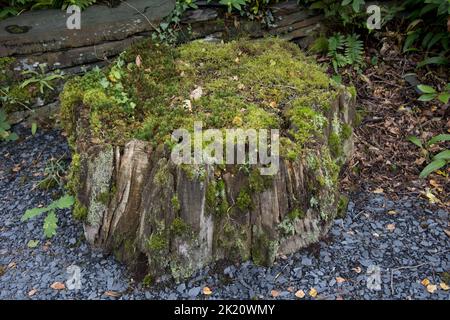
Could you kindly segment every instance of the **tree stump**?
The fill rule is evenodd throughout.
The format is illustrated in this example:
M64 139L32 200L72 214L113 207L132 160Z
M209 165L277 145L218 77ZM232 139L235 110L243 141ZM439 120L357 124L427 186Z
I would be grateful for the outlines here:
M142 275L149 274L155 279L168 273L178 280L189 276L196 270L219 259L242 260L252 259L257 264L270 265L278 255L288 254L317 241L326 234L343 203L338 191L338 179L340 168L351 153L355 95L353 90L331 83L328 75L293 44L279 39L268 38L261 40L240 40L227 43L212 43L197 41L174 48L146 41L130 48L105 70L94 70L83 77L69 80L61 96L61 116L73 153L69 187L76 196L74 215L83 220L86 240L112 253ZM261 175L259 164L176 164L170 159L174 144L171 133L178 128L191 128L196 120L202 120L205 128L280 129L279 167L275 175Z

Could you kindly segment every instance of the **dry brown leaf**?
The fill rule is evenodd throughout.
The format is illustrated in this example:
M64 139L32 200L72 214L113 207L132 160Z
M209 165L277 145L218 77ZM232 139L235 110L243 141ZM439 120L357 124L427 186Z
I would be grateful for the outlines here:
M16 263L14 262L12 262L8 264L8 268L11 269L15 268L16 267Z
M61 290L65 289L65 287L64 283L58 282L54 282L50 287L55 290Z
M140 55L137 55L135 61L136 64L139 69L142 65L142 59Z
M38 290L34 288L28 292L28 296L31 297L36 294Z
M210 295L212 294L212 290L208 287L204 287L203 290L203 294L206 295Z
M428 286L430 283L430 281L426 278L422 280L421 283L423 286Z
M382 188L378 188L372 191L372 192L376 194L379 194L384 192L384 189Z
M429 293L433 293L437 290L437 286L432 284L430 284L426 286L426 288Z
M197 88L193 90L190 94L190 100L191 98L194 102L195 101L201 98L203 94L203 90L201 86L198 86Z
M311 288L309 292L309 295L314 298L316 297L318 293L316 289L315 288Z
M298 290L295 294L296 297L301 299L305 297L305 292L302 290Z
M104 295L111 297L117 298L121 296L121 293L120 293L116 291L108 290L106 291L105 291Z
M276 290L272 290L271 293L272 297L276 298L277 297L280 295L280 292Z
M356 268L352 268L352 270L359 274L360 272L361 274L362 269L359 267L354 267Z
M450 230L446 229L444 229L444 233L448 236L450 237Z
M442 282L440 284L440 288L446 291L448 291L450 288L446 283Z
M393 232L395 229L396 228L394 223L390 223L392 224L388 224L386 227L388 231Z
M291 286L287 288L287 291L290 292L294 292L295 291L294 287Z
M336 282L340 284L341 283L345 282L347 280L344 278L340 277L336 277Z

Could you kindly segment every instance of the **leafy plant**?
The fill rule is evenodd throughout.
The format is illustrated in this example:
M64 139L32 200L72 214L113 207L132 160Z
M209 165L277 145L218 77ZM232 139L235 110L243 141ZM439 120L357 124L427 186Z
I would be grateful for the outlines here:
M10 141L14 141L18 139L18 137L16 133L10 131L11 126L7 120L7 118L6 114L3 109L0 109L0 140Z
M424 143L417 137L413 136L409 136L407 139L412 143L419 147L423 152L428 160L429 164L422 170L419 176L421 178L425 178L431 173L442 168L447 165L450 161L450 150L448 149L442 151L436 154L430 158L428 148L433 145L440 142L450 141L450 134L439 134L430 139L428 142Z
M61 75L56 73L46 74L45 71L45 66L41 64L40 66L39 64L40 72L37 72L33 70L27 70L22 72L22 74L27 75L31 75L31 77L23 81L19 87L24 88L31 84L37 84L39 87L39 91L42 95L44 93L44 89L47 88L54 91L54 87L51 86L51 82L57 79L61 79L64 77Z
M40 208L35 208L26 210L25 214L22 216L21 220L23 222L38 216L44 213L48 213L44 221L43 227L44 233L47 238L53 237L56 233L58 219L56 215L56 210L61 209L66 209L71 207L74 203L74 197L66 195L57 200L52 202L49 206Z
M363 43L356 34L344 36L339 33L332 35L328 40L328 55L331 59L332 64L335 71L337 74L338 68L344 67L350 65L358 69L363 63L364 48Z
M37 186L42 189L46 189L47 190L56 186L63 187L64 183L63 178L65 173L67 169L67 165L64 161L63 156L58 159L53 159L55 158L50 159L46 166L44 170L45 178L39 182Z
M447 84L443 91L439 92L434 88L430 86L421 84L416 87L422 92L422 94L418 100L421 101L430 101L437 98L442 103L446 104L449 102L450 98L450 83L447 83Z

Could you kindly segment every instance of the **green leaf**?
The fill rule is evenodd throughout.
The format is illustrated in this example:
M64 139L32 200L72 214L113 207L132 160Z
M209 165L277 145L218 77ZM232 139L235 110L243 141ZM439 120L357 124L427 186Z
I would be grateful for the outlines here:
M409 136L408 138L407 136L407 140L411 142L417 146L421 148L423 148L422 141L421 143L420 139L414 136Z
M74 198L73 196L65 195L52 203L49 207L49 208L53 209L57 208L58 209L63 209L70 208L74 203Z
M450 141L450 134L439 134L432 138L427 142L427 146L430 146L436 143L444 141Z
M423 169L419 176L419 178L425 178L431 173L441 168L446 165L446 161L444 160L434 160Z
M440 101L445 104L447 104L449 102L450 98L450 93L442 93L438 95L438 97L439 101Z
M19 138L17 134L15 133L11 133L11 135L10 133L6 139L8 141L15 141Z
M417 88L423 93L436 93L436 91L433 87L426 85L421 85L423 84L417 86Z
M35 135L37 130L37 124L34 122L33 122L31 127L31 131L32 135Z
M434 57L428 58L424 60L417 65L417 68L420 68L426 65L432 64L443 65L447 64L449 62L448 59L445 58L440 56L438 56Z
M26 210L25 214L21 217L21 221L26 221L39 215L43 213L48 211L50 209L43 207L45 208L35 208Z
M38 240L29 240L27 244L27 247L33 249L31 248L36 248L38 245L40 241Z
M429 94L424 94L419 97L418 99L419 101L423 101L424 102L434 100L432 99L436 98L437 94L433 93L427 93Z
M435 160L450 160L450 150L445 150L437 154L432 158Z
M48 238L49 238L53 237L56 233L58 219L57 218L54 210L53 210L51 211L50 211L46 218L45 218L43 227L45 236Z

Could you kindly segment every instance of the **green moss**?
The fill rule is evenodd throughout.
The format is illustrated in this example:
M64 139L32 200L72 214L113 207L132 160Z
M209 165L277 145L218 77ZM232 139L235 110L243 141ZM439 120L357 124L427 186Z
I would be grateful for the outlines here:
M342 143L340 136L336 132L332 132L329 137L329 139L328 141L330 149L332 156L336 158L342 156L343 152L343 148Z
M186 234L189 230L189 226L184 222L182 218L178 217L176 217L173 221L171 227L171 229L174 235L178 236L182 236Z
M440 277L442 281L448 285L450 285L450 272L446 271L448 272L444 272L440 273Z
M227 198L225 182L221 179L215 181L209 181L206 191L206 203L208 207L208 211L213 213L219 216L223 216L227 213L230 206Z
M345 218L347 211L347 210L349 199L348 197L344 195L340 195L337 210L337 218Z
M252 248L252 259L255 264L261 266L267 266L272 264L275 259L278 249L279 243L275 240L271 240L266 233L261 230L254 232L255 237ZM256 229L256 226L253 227Z
M288 218L293 221L293 220L297 219L301 219L305 217L305 213L300 209L299 208L295 208L287 214Z
M147 287L146 288L150 287L153 283L153 276L151 274L147 274L144 278L142 282L143 287Z
M148 41L134 45L106 70L94 70L81 78L77 77L67 82L61 97L61 114L63 124L71 139L76 135L75 124L78 119L77 111L81 108L89 112L90 125L95 136L108 143L121 144L133 137L149 141L156 145L169 142L173 131L181 127L191 130L194 120L203 120L204 129L237 127L250 128L278 128L284 126L289 128L289 139L294 141L297 147L287 151L289 158L294 159L303 146L321 139L322 131L326 123L324 112L329 109L331 100L337 92L329 86L329 79L322 69L305 56L296 45L276 38L257 40L241 40L218 44L195 41L174 48ZM202 86L203 96L192 102L191 110L185 107L185 100L190 98L190 93L198 86ZM135 60L138 53L142 59L142 67L136 67Z
M261 175L259 169L255 168L250 171L248 179L250 191L259 193L262 192L271 186L273 178L272 176L266 175L265 176Z
M346 124L344 124L342 125L342 129L341 136L342 140L346 140L350 138L352 134L353 130L350 125Z
M251 197L246 190L241 190L237 198L236 204L239 209L243 211L247 211L252 208L252 201Z
M181 208L180 202L177 195L174 195L171 200L172 207L175 212L179 212Z
M82 204L78 199L75 199L75 201L72 214L75 219L78 220L84 221L87 217L88 213L88 211L87 207Z
M104 205L108 206L111 196L111 195L109 191L105 191L97 195L96 200Z
M156 252L161 251L167 248L168 245L166 237L162 234L158 233L158 234L153 233L149 238L147 241L147 245L149 249Z

